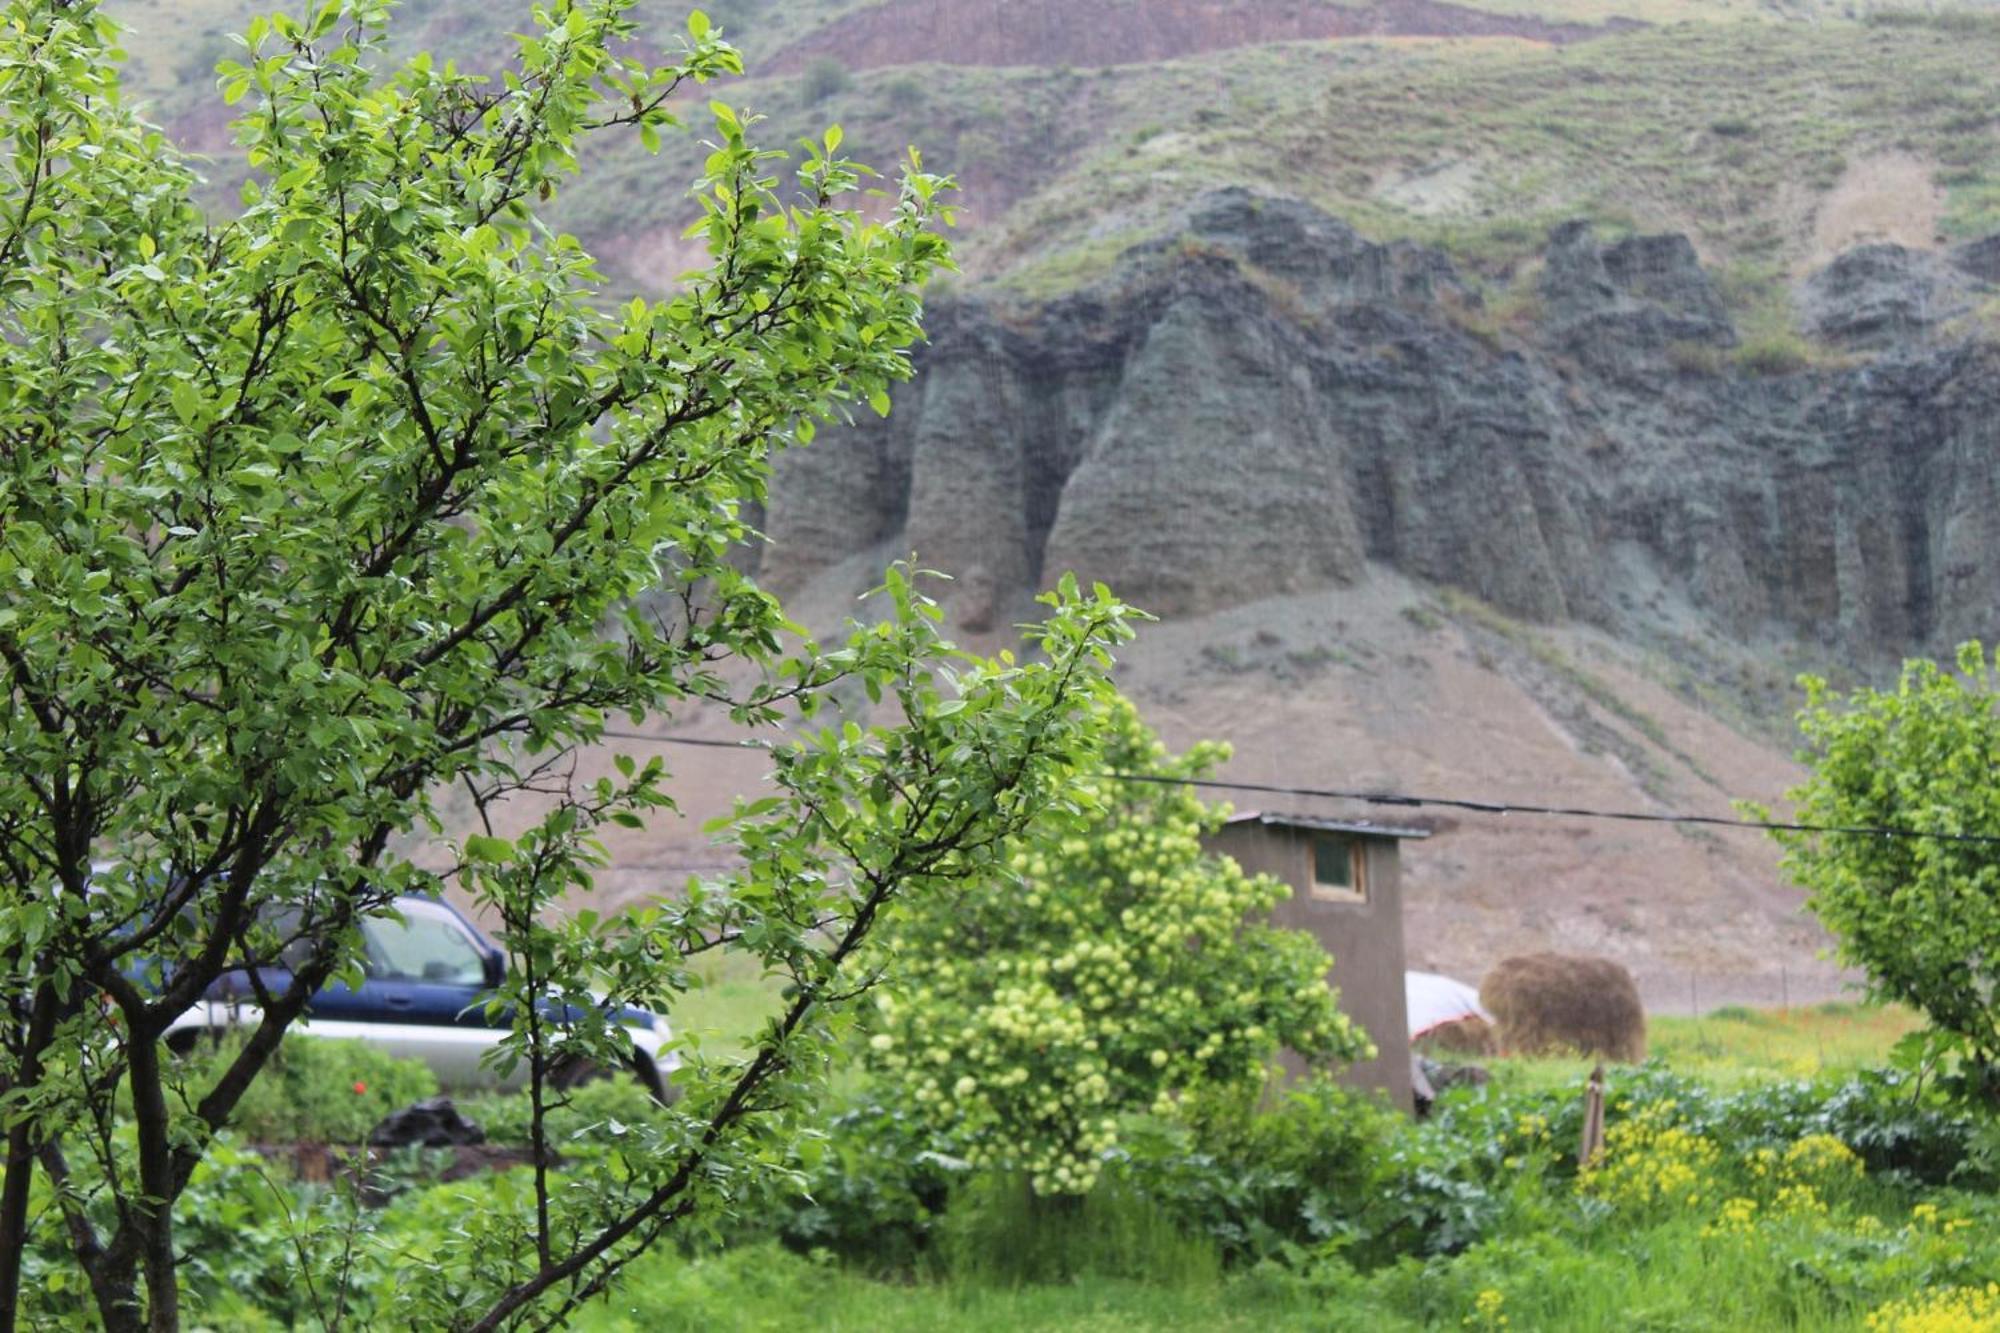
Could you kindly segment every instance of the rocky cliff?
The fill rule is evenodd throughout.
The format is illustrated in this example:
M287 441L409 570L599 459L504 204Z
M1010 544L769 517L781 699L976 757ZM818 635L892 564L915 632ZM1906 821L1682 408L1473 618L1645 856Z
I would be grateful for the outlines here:
M908 551L959 577L952 608L966 629L1005 623L1037 587L1070 568L1167 617L1195 614L1274 595L1350 585L1373 565L1460 590L1525 621L1594 625L1626 640L1792 644L1805 659L1869 665L1995 631L2000 545L2000 360L1967 320L2000 278L2000 240L1933 255L1880 244L1850 251L1800 283L1794 297L1809 339L1747 347L1690 243L1677 235L1604 239L1583 223L1555 229L1539 261L1496 297L1434 249L1369 243L1341 222L1298 204L1228 189L1199 199L1176 237L1128 252L1109 281L1036 307L941 299L919 371L888 420L834 433L786 457L769 504L763 576L781 590L799 591L862 552Z

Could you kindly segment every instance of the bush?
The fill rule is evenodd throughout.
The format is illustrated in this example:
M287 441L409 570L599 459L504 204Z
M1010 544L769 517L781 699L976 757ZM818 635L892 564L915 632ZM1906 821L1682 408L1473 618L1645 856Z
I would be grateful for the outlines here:
M1858 1154L1870 1176L1901 1187L1953 1185L1986 1189L2000 1182L2000 1124L1976 1110L1956 1105L1935 1090L1925 1092L1911 1075L1893 1070L1831 1083L1778 1083L1723 1097L1663 1071L1648 1071L1645 1094L1675 1099L1685 1121L1697 1124L1736 1157L1785 1146L1812 1135L1831 1135Z
M1811 773L1805 783L1789 792L1801 824L1848 828L1906 827L1939 831L1962 840L1779 831L1773 835L1785 850L1782 868L1809 892L1810 908L1839 940L1840 958L1867 971L1872 994L1919 1008L1935 1028L1963 1043L1970 1072L2000 1065L2000 882L1989 840L2000 835L2000 790L1992 781L1993 757L2000 742L2000 667L1977 641L1960 644L1953 669L1935 662L1909 660L1893 689L1860 688L1842 698L1824 680L1806 677L1807 703L1798 715ZM1991 1105L2000 1101L2000 1085L1979 1089Z
M851 85L851 74L841 62L831 57L819 57L812 61L803 72L801 89L803 98L808 105L816 105L847 90Z
M622 1071L551 1096L560 1097L545 1110L545 1133L559 1152L568 1144L603 1133L618 1134L624 1126L647 1124L661 1119L663 1108L637 1079ZM530 1140L532 1106L525 1092L500 1094L486 1094L467 1100L460 1109L482 1127L491 1142L524 1147Z
M1521 1228L1525 1220L1547 1222L1552 1208L1547 1183L1569 1181L1576 1173L1575 1154L1581 1131L1583 1101L1577 1091L1563 1090L1503 1095L1445 1093L1422 1125L1409 1125L1386 1154L1379 1179L1363 1212L1354 1257L1365 1266L1389 1263L1408 1255L1437 1256L1456 1254L1500 1232L1504 1224Z
M238 1134L255 1143L308 1142L339 1145L360 1145L374 1126L389 1113L439 1093L437 1079L422 1062L398 1058L362 1041L332 1040L294 1035L286 1039L234 1110L229 1123ZM207 1087L210 1071L224 1068L240 1047L242 1038L231 1036L211 1050L190 1057L184 1070L190 1092Z
M802 1252L823 1251L880 1276L909 1276L931 1265L934 1241L953 1189L969 1172L964 1161L938 1152L922 1120L871 1100L845 1110L832 1119L813 1164L805 1171L802 1186L766 1202L757 1212L775 1220L771 1228L786 1245Z
M1674 340L1666 346L1667 363L1679 374L1701 378L1711 378L1721 375L1729 362L1723 349L1713 344L1691 340Z
M377 1218L359 1201L351 1179L334 1186L297 1184L256 1154L225 1143L200 1164L177 1206L177 1236L185 1251L181 1277L201 1315L197 1326L232 1333L323 1326L340 1322L329 1317L334 1305L343 1305L349 1322L364 1327L381 1274L367 1243Z
M1159 1285L1182 1286L1212 1283L1220 1276L1221 1260L1215 1245L1190 1233L1170 1211L1136 1190L1107 1179L1086 1196L1037 1194L1024 1175L994 1173L971 1179L953 1200L943 1228L945 1267L956 1280L994 1285L1067 1282L1087 1277L1124 1279Z
M1271 1259L1295 1264L1304 1254L1350 1243L1361 1233L1361 1215L1377 1188L1388 1147L1408 1126L1381 1101L1320 1078L1285 1092L1273 1109L1258 1111L1254 1095L1211 1093L1183 1104L1183 1121L1143 1121L1131 1128L1117 1178L1161 1203L1191 1232L1209 1238L1232 1265Z
M901 1107L928 1119L939 1141L980 1169L1027 1172L1040 1193L1087 1195L1128 1117L1167 1108L1193 1088L1234 1086L1259 1091L1281 1046L1320 1066L1374 1054L1364 1033L1339 1010L1326 978L1331 959L1312 934L1271 924L1269 914L1290 889L1205 850L1202 839L1221 825L1225 812L1202 802L1184 780L1199 777L1227 758L1227 748L1203 742L1172 756L1127 700L1116 699L1101 710L1097 769L1152 777L1145 783L1076 782L1071 791L1085 811L1079 826L1021 839L1011 848L1007 873L906 907L885 933L903 967L894 986L878 993L866 1058Z
M1754 374L1775 376L1795 373L1809 366L1812 350L1802 337L1788 330L1751 336L1745 339L1736 350L1735 359L1738 365Z

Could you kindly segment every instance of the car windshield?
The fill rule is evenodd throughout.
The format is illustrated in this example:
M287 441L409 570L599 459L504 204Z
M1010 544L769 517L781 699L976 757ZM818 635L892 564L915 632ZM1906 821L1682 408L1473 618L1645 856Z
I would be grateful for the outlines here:
M485 959L450 912L434 904L406 901L398 905L403 920L373 919L365 924L370 973L378 979L476 987L485 984Z

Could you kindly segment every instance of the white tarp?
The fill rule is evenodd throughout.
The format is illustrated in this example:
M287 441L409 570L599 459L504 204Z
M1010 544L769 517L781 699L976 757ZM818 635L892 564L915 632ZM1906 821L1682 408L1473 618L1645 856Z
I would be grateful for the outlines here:
M1480 1005L1476 987L1436 973L1409 971L1405 973L1406 1001L1410 1036L1414 1039L1447 1024L1475 1017L1491 1023L1493 1017Z

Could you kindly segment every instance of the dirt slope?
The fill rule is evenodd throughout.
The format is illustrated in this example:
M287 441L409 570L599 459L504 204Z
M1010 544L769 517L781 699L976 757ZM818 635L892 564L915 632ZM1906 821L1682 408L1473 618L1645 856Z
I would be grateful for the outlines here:
M1121 662L1121 682L1174 745L1209 736L1232 741L1236 755L1220 776L1238 781L1660 812L1730 815L1732 797L1777 801L1799 775L1778 742L1745 738L1654 679L1661 665L1588 631L1543 631L1528 641L1495 633L1480 614L1464 614L1451 596L1376 566L1354 586L1253 602L1230 610L1148 626ZM1507 954L1549 948L1608 955L1632 967L1651 1007L1667 1013L1734 1003L1800 1002L1839 994L1846 977L1816 956L1830 943L1777 873L1774 847L1760 834L1559 818L1375 807L1303 797L1213 794L1242 810L1265 808L1420 822L1435 836L1405 847L1406 940L1411 965L1475 980ZM688 876L728 864L700 827L758 786L763 764L755 754L664 746L683 816L612 840L612 865L599 879L608 903L672 892ZM793 605L826 616L847 599L828 586L806 591ZM653 752L645 743L618 742L591 759L608 770L611 751ZM717 735L720 728L697 722L666 734ZM970 640L989 649L1004 641L998 632Z
M1209 51L1286 41L1373 37L1512 37L1545 44L1565 44L1638 25L1618 20L1599 26L1485 12L1435 0L1389 0L1353 5L1301 0L1023 0L890 0L849 13L774 56L773 72L796 72L817 59L830 58L851 69L920 63L1005 66L1028 65L1088 67L1156 62Z

